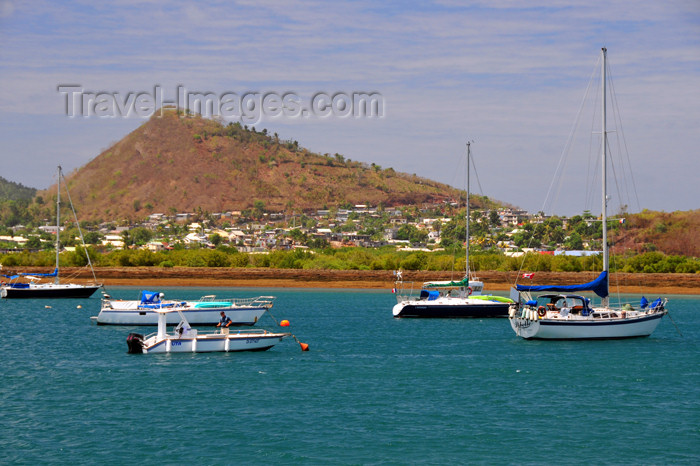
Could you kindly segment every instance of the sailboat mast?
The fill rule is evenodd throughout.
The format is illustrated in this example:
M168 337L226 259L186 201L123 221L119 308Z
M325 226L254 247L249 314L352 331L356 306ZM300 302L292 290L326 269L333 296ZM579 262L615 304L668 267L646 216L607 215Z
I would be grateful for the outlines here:
M467 144L467 175L466 198L466 240L465 244L466 254L466 258L465 269L467 281L469 280L469 241L470 233L469 229L470 223L470 208L469 204L470 182L470 143L468 140Z
M61 170L61 166L58 166L58 172L57 195L57 213L56 244L55 242L56 256L55 267L57 271L59 267L59 260L60 238L60 190ZM57 284L59 283L59 278L57 274L53 281Z
M606 116L606 60L607 50L604 46L602 49L602 69L601 73L602 79L601 89L602 99L602 144L601 152L602 162L602 231L603 253L603 272L609 272L609 256L607 236L607 139ZM603 301L604 305L607 305L607 296Z

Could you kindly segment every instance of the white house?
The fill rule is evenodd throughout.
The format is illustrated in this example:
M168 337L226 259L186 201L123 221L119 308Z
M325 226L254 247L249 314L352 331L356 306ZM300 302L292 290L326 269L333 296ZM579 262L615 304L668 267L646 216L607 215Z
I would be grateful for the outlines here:
M106 246L111 246L118 249L124 249L124 244L123 239L121 235L108 235L110 234L106 235L102 241L102 244Z

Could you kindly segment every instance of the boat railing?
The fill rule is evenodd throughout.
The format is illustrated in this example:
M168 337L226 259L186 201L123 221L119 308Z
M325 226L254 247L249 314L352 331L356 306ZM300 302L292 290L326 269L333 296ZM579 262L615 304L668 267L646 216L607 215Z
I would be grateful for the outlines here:
M632 309L618 308L614 309L602 308L591 308L589 315L581 314L578 312L574 313L568 308L553 310L548 310L545 315L537 315L537 311L543 307L539 307L525 304L521 306L515 305L510 308L513 310L512 316L522 318L536 319L547 318L576 319L584 318L598 320L615 320L637 318L646 315L666 312L663 303L653 308L643 309Z
M146 310L174 308L187 308L187 301L167 300L163 300L156 303L150 303L136 302L136 309L141 310ZM102 300L108 304L102 306L108 308L112 308L110 300Z
M243 306L266 307L272 307L273 303L276 298L275 296L261 296L249 298L231 298L217 299L216 295L207 295L202 297L196 302L201 303L209 303L213 302L222 303L228 303L234 306Z
M234 330L227 328L228 332L223 332L222 329L217 329L213 331L204 331L204 332L194 329L188 330L189 333L185 333L181 334L181 338L186 339L195 337L202 338L226 335L230 336L239 335L246 335L261 336L273 333L265 329L246 329ZM144 337L144 341L157 336L159 332L153 332L148 334ZM177 336L178 333L175 329L174 332L167 333L168 337Z
M394 288L394 292L396 296L397 302L401 302L410 300L415 299L414 294L416 289L420 292L421 287L415 288L414 282L396 281Z

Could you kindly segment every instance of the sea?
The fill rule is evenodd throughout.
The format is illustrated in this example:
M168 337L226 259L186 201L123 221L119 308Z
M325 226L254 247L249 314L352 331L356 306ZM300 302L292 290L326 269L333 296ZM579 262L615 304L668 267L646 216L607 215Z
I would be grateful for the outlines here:
M273 309L256 326L295 334L266 352L144 355L127 354L126 337L131 332L148 333L151 329L94 325L89 318L99 313L99 295L83 300L0 300L0 463L5 464L385 464L700 464L700 296L669 296L669 314L650 338L603 341L527 341L516 337L506 319L394 319L391 310L396 301L390 290L255 288L161 288L169 299L196 299L209 293L222 297L277 296ZM141 288L115 286L107 290L113 298L137 299ZM279 328L275 322L288 319L291 327ZM297 341L309 344L309 352L302 352Z

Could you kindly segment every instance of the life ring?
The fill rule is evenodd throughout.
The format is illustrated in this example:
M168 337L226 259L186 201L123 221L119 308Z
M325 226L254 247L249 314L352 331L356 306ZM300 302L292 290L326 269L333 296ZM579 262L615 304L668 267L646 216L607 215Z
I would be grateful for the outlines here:
M538 310L537 312L539 317L542 318L546 315L546 309L543 307L545 306L539 306Z
M471 287L467 287L468 295L468 296L472 294L472 290L473 291Z

